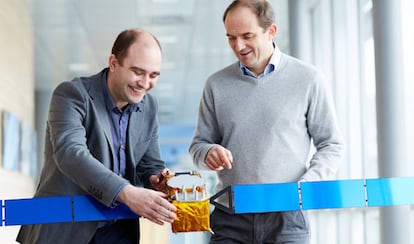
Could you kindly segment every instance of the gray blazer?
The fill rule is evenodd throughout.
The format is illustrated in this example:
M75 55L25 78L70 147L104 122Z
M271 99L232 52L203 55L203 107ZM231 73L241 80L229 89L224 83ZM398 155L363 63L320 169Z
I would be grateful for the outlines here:
M118 189L124 184L128 182L134 185L143 185L150 188L149 175L158 173L164 167L164 163L161 159L158 137L157 101L148 93L140 103L140 110L131 113L127 133L126 170L126 180L112 172L113 154L111 132L108 114L104 99L103 84L106 80L107 68L99 73L90 77L77 78L69 82L63 82L55 90L52 96L46 130L45 147L45 160L38 187L34 197L90 195L103 204L109 207L113 205ZM16 240L23 243L88 243L97 229L98 222L79 222L75 223L64 223L33 225L22 226ZM123 220L131 236L139 243L139 230L138 219Z

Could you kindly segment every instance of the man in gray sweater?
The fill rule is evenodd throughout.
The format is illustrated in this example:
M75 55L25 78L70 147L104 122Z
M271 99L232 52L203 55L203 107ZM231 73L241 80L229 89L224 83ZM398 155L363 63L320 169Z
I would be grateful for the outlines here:
M341 134L338 128L333 102L323 75L313 67L281 52L273 41L278 29L274 21L274 13L270 4L263 0L234 0L224 12L223 20L229 44L239 61L211 75L206 82L200 104L198 121L195 134L189 150L195 164L199 168L217 171L218 179L217 191L234 184L248 184L327 180L334 177L343 155L344 148ZM308 243L310 238L309 222L305 212L299 211L230 215L216 208L211 215L211 224L214 234L209 243ZM316 150L313 155L309 155L312 141Z

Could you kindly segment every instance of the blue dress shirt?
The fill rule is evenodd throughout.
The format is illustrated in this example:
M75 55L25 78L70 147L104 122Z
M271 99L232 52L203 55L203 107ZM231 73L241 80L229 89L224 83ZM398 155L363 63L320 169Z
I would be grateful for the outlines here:
M104 94L106 107L108 112L110 116L109 117L112 137L113 147L114 151L113 166L112 170L117 174L121 176L125 176L126 160L125 152L126 148L126 138L129 118L130 114L134 111L138 111L139 107L139 104L129 104L125 107L121 109L117 107L115 102L111 96L107 85L107 81L105 78L104 83Z

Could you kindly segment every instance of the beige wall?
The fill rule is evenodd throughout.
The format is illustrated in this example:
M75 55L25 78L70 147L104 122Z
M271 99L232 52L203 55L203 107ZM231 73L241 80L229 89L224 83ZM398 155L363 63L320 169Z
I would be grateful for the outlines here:
M16 114L22 120L32 125L34 124L34 90L33 37L31 20L26 6L23 0L0 0L0 52L1 56L0 61L0 109L6 109Z
M0 0L0 103L0 111L8 111L17 116L19 120L34 128L34 90L33 35L31 25L31 21L27 6L23 0ZM19 173L3 170L0 166L0 200L9 199L31 197L33 193L34 186L32 178ZM0 227L0 243L13 243L19 227L3 227Z

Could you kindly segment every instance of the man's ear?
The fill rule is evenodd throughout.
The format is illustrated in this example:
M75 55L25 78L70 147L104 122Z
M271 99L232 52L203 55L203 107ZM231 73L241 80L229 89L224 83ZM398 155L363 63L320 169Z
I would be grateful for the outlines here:
M277 33L278 28L276 24L272 24L268 29L270 39L273 40L275 37Z
M109 57L108 61L109 69L112 70L113 70L118 63L118 61L114 54L111 54Z

